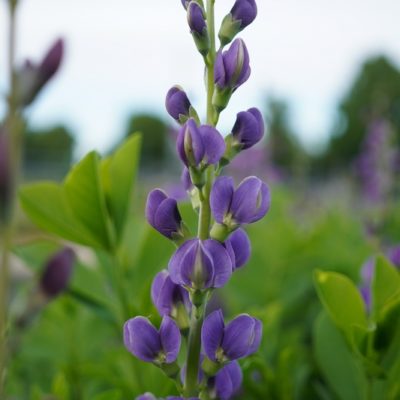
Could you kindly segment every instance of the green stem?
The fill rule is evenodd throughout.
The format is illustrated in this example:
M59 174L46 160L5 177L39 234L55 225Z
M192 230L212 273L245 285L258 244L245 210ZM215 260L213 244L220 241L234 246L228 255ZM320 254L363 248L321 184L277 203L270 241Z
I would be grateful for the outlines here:
M10 198L10 206L6 205L7 209L6 211L5 220L0 222L4 226L0 226L0 252L1 256L0 277L0 398L5 398L5 379L7 364L7 354L8 304L9 282L10 278L9 261L13 240L15 225L15 211L16 195L15 191L16 187L20 161L20 121L17 114L16 99L16 77L14 68L15 62L16 26L16 1L9 1L9 33L8 42L9 86L8 107L6 121L6 130L11 148L10 149L10 190L12 190Z
M199 366L201 347L201 330L204 319L204 312L207 302L207 295L201 295L200 301L194 301L192 309L187 351L186 372L183 394L188 397L193 396L198 396L200 391L198 379ZM207 17L208 29L210 37L210 50L206 60L207 92L207 123L215 127L215 115L212 101L214 90L214 69L216 49L215 48L215 33L214 6L215 0L207 0ZM210 193L215 174L214 169L211 165L206 172L205 184L200 195L201 202L200 209L198 227L198 235L199 239L204 240L208 239L210 234L211 213L210 206Z

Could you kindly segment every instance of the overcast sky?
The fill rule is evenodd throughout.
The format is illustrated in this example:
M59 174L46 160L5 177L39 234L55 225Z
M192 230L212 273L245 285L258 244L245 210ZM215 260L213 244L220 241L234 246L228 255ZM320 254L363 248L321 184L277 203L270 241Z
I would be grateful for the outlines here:
M188 92L193 102L200 110L204 109L203 67L201 58L194 49L180 0L20 0L18 53L20 61L27 56L37 61L55 37L63 36L67 44L66 58L60 74L30 111L30 119L37 127L56 122L64 122L78 134L80 154L92 148L104 151L122 135L127 116L133 111L154 111L166 117L163 105L166 91L174 84L181 84ZM400 0L258 0L259 12L257 20L241 34L249 49L253 74L248 83L237 91L231 104L221 120L222 128L229 129L237 112L255 105L262 107L267 94L283 97L292 105L292 120L303 141L310 146L324 141L328 136L337 104L365 58L371 55L384 53L400 65ZM5 91L6 12L5 0L0 0L0 91ZM222 17L232 6L234 0L217 0L217 16Z

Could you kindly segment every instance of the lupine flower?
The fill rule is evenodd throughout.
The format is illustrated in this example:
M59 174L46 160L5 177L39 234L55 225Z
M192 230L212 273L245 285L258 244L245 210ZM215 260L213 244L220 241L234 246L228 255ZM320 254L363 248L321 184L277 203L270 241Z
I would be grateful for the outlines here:
M249 64L249 55L245 44L242 39L236 39L227 51L222 52L218 52L215 65L215 75L214 77L215 83L219 89L228 89L235 90L249 78L251 71Z
M245 231L241 229L238 229L232 233L224 243L232 262L233 270L242 267L248 260L250 256L251 250L251 246L250 241Z
M0 127L0 221L7 219L8 209L10 204L10 200L12 191L12 183L11 174L9 138L4 128Z
M188 6L191 0L181 0L182 4L185 9L187 9Z
M194 187L193 183L192 183L189 170L186 168L184 168L181 175L181 182L184 188L187 192L192 190Z
M66 289L70 281L75 260L75 255L72 249L68 248L65 248L58 252L50 258L45 267L40 279L40 287L43 293L50 298L56 297Z
M23 106L28 106L47 83L55 74L60 67L64 51L64 40L58 39L51 47L39 65L35 65L31 61L27 60L21 69L17 73L17 104Z
M203 349L208 358L213 361L223 363L230 360L230 361L245 357L257 351L261 341L262 329L262 322L246 314L241 314L225 326L222 311L218 310L210 314L205 320L202 327L202 341Z
M237 115L236 121L232 130L232 135L234 142L234 147L235 145L242 149L247 149L253 146L261 140L264 134L264 121L261 112L256 108L251 108L248 110L243 112L239 112Z
M224 17L219 33L219 37L222 46L223 46L230 42L236 35L238 33L253 22L257 15L257 6L255 0L236 0L236 1L229 14Z
M175 199L168 197L166 193L160 189L155 189L149 193L146 206L146 218L149 224L164 236L172 240L184 237L182 223L182 219L178 209L177 202Z
M202 289L222 287L229 279L232 273L232 267L231 260L227 251L221 243L211 239L203 241L197 239L193 239L186 242L175 252L170 261L168 267L171 279L174 283L196 289Z
M181 341L181 337L179 329L175 322L169 316L164 316L159 330L156 329L147 318L138 316L127 321L124 326L124 343L128 351L143 361L155 363L159 365L165 364L169 364L175 361L179 353Z
M153 281L151 289L151 296L153 303L161 316L170 316L177 319L179 313L183 311L187 314L190 310L191 304L188 293L183 287L174 283L171 279L167 270L163 270L156 275Z
M208 33L206 21L204 11L202 7L199 3L195 1L191 1L187 8L187 16L188 22L191 32L193 38L197 48L202 55L206 56L209 50L210 46L210 41Z
M216 129L209 125L205 125L197 126L194 119L189 119L179 132L176 147L177 145L177 151L184 164L188 167L199 167L201 163L205 165L216 164L221 158L225 151L225 142L222 136Z
M190 116L191 104L184 90L179 86L173 86L168 92L166 96L165 105L169 115L173 118L178 122L186 121Z
M256 222L265 216L269 209L270 205L270 193L266 184L256 177L248 177L243 180L235 191L234 182L231 177L224 176L217 178L211 190L210 201L211 209L214 217L218 224L222 224L233 230L241 224L246 224Z
M228 400L238 393L242 385L243 377L242 371L237 361L232 361L221 369L216 376L209 379L208 384L209 389L209 393L212 399Z

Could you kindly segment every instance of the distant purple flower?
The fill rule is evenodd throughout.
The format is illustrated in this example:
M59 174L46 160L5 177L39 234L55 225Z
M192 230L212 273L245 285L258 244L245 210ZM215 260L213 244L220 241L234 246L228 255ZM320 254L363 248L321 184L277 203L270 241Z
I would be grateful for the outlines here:
M184 188L187 192L192 190L194 187L193 183L192 183L190 175L189 170L185 167L182 172L181 177L181 181Z
M209 125L205 125L197 126L194 119L189 119L179 132L176 147L177 145L177 151L181 159L186 166L199 167L201 163L205 165L214 164L218 163L225 151L225 142L222 136L216 129Z
M241 224L246 224L255 222L263 218L268 211L270 206L270 193L266 184L256 177L249 177L244 179L235 190L234 185L234 180L230 177L225 176L217 178L211 190L210 202L213 215L215 219L218 223L223 224L234 229Z
M174 283L171 279L167 270L163 270L156 275L153 281L151 289L151 296L153 303L162 317L166 315L176 318L179 306L182 305L189 311L191 307L191 304L188 293L183 287Z
M62 39L58 39L50 48L39 65L35 65L31 61L27 60L21 69L17 71L17 101L19 105L26 106L30 104L41 90L54 75L58 70L61 64L64 52L64 43Z
M204 31L207 27L204 12L201 6L195 1L191 1L187 8L187 15L188 23L192 33L194 32L199 35L203 35Z
M261 112L256 108L250 108L248 111L237 113L237 118L234 126L232 130L232 136L234 140L241 149L247 149L253 146L261 140L264 134L265 127L264 126L264 121Z
M144 394L137 397L136 398L135 400L157 400L157 398L151 393L148 392Z
M188 398L176 396L171 396L167 397L167 400L201 400L197 397L192 397Z
M67 287L70 281L73 270L73 266L75 261L75 255L72 249L68 248L64 248L52 256L46 264L40 280L40 286L43 293L49 297L55 297L64 291Z
M253 22L257 15L257 6L255 0L236 0L234 5L231 10L230 14L232 15L232 19L236 21L240 21L241 29L243 29Z
M202 343L204 352L210 360L217 362L225 362L229 360L234 360L245 357L256 352L261 342L262 330L262 325L261 321L252 317L247 314L241 314L225 326L222 311L218 310L210 314L204 321L202 329Z
M177 284L197 289L215 288L222 287L229 279L232 273L232 267L231 260L227 251L220 243L214 240L210 239L203 241L197 239L193 239L186 242L175 252L170 261L168 267L171 280Z
M242 39L236 39L227 51L223 52L219 51L216 58L214 76L215 83L219 89L229 89L233 91L237 89L241 85L249 78L251 71L249 64L249 55L245 44Z
M126 348L135 356L145 362L153 362L157 364L169 364L175 361L179 353L181 341L181 337L179 329L175 322L169 316L164 316L159 331L154 327L147 318L138 316L127 321L124 326L124 343Z
M175 239L183 236L181 226L182 220L177 206L177 202L175 199L168 197L166 193L160 189L155 189L149 193L146 206L146 219L150 225L163 235L170 239Z
M248 260L250 256L251 250L251 246L250 241L245 231L240 228L232 233L224 243L225 246L231 258L232 264L234 270L243 266Z
M173 86L168 92L166 96L165 105L169 115L173 118L178 122L180 122L182 118L189 118L191 104L186 94L181 87L177 86Z
M215 377L209 379L208 386L211 393L211 397L214 399L228 400L232 398L240 389L242 385L243 377L242 371L238 362L236 361L232 361L220 370Z

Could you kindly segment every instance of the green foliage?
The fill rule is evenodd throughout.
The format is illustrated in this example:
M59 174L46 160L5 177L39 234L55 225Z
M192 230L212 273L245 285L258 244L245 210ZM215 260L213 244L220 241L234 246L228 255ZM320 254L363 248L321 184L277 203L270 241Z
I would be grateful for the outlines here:
M20 190L20 198L23 209L27 214L39 227L63 238L81 244L108 250L116 246L116 238L121 239L129 209L135 174L137 169L140 140L137 135L131 137L108 161L104 161L100 175L100 158L97 153L91 152L70 171L63 184L59 185L54 183L42 182L26 185ZM123 185L122 189L119 184Z

